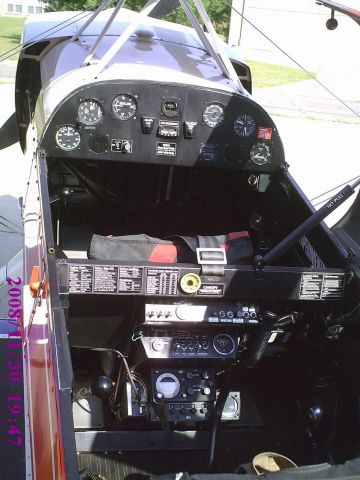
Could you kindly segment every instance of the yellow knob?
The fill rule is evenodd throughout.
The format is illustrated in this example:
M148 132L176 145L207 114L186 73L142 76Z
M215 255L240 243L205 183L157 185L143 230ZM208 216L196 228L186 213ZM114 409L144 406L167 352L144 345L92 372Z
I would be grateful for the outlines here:
M199 276L197 274L193 273L188 273L183 276L180 280L180 286L183 292L189 294L191 294L197 292L201 286L201 280Z

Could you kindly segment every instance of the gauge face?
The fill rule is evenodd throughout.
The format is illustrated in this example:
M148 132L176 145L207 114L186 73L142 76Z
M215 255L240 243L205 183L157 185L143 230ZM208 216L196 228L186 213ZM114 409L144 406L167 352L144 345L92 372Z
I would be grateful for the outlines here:
M118 119L123 120L128 120L134 116L137 110L137 103L134 97L128 94L120 94L115 97L112 103L112 110L114 114Z
M233 129L235 134L240 137L247 137L251 136L254 132L256 128L256 124L254 119L251 115L247 114L239 114L235 119L233 125Z
M78 131L74 126L70 125L64 125L57 130L55 138L57 144L59 148L65 151L71 151L77 149L80 144L81 139L80 135Z
M218 103L213 103L208 105L204 108L202 116L204 122L207 126L212 128L220 126L224 121L224 117L225 111L224 106Z
M163 373L157 378L156 383L156 390L164 396L164 398L173 398L179 393L180 389L180 383L177 377L171 373Z
M250 157L251 161L257 165L263 165L269 162L271 159L272 154L271 153L271 149L270 145L264 142L256 142L250 149Z
M222 413L222 417L228 419L235 418L238 412L239 408L239 404L237 400L234 396L230 395L229 395L225 403L224 408Z
M100 122L104 115L104 111L103 107L99 101L93 99L89 99L84 101L79 105L78 110L78 118L80 122L86 125L95 125Z
M216 352L222 355L229 355L234 352L235 348L235 342L231 336L227 334L219 334L214 337L213 342L213 346Z

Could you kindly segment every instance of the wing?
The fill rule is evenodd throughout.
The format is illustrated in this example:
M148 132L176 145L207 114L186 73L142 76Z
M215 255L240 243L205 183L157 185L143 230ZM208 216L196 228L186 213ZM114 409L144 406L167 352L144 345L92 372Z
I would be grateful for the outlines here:
M333 11L336 11L344 14L347 15L355 21L360 27L360 11L355 9L338 3L331 0L316 0L316 4L322 5L329 8Z

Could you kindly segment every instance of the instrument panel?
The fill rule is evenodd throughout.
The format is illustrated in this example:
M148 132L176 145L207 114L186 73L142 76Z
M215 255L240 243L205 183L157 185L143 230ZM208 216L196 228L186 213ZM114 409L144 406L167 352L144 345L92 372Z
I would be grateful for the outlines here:
M198 166L268 172L276 170L284 161L283 147L275 125L267 113L251 99L239 95L193 86L170 85L146 82L104 82L94 84L73 93L59 106L49 121L40 144L47 155L53 157L92 159L183 166Z

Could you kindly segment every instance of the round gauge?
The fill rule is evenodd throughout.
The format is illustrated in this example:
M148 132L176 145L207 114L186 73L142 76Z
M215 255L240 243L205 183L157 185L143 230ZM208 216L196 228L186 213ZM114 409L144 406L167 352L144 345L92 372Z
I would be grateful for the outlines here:
M211 103L204 108L202 116L204 122L207 126L212 128L220 126L224 121L224 117L225 111L224 106L218 103Z
M239 403L237 399L232 395L230 394L227 398L223 409L222 416L223 418L230 419L234 418L238 415L239 409Z
M257 165L261 166L264 165L270 161L272 156L271 149L270 145L264 142L256 142L250 149L250 157L251 161Z
M56 143L61 150L68 151L72 151L79 147L81 140L80 135L78 131L74 126L70 125L64 125L57 130L55 137Z
M97 100L92 99L88 99L79 104L78 111L78 120L82 123L86 125L95 125L99 123L102 119L104 115L104 109L101 103Z
M156 390L164 396L164 398L174 398L179 393L180 389L180 383L178 378L174 375L170 373L163 373L157 378L156 383Z
M234 340L230 335L226 334L219 334L214 337L213 342L213 346L216 352L220 354L221 355L229 355L233 353L235 349L235 342Z
M137 110L137 103L134 97L128 94L118 94L114 99L112 103L112 110L114 114L118 119L123 120L128 120L134 116Z
M247 137L251 136L254 132L256 128L256 124L254 119L251 115L243 113L244 114L239 114L235 119L233 125L233 129L235 134L240 137Z

